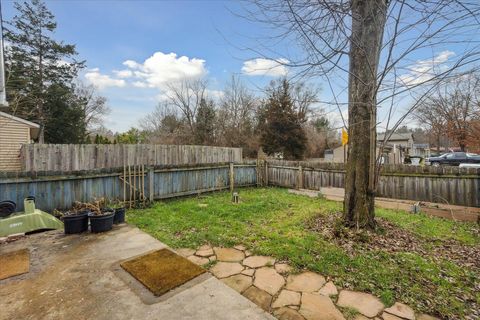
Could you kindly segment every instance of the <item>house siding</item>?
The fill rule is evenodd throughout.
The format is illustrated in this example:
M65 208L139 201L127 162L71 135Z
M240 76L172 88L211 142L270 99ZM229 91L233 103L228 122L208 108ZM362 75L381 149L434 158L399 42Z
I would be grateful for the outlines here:
M28 125L21 122L10 119L0 115L0 171L14 171L21 170L20 151L22 144L29 143L31 138L30 135L30 128Z

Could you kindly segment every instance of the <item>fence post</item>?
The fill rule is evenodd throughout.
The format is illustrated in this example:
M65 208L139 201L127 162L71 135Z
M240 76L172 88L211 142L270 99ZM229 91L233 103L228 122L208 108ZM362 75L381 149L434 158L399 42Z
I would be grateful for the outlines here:
M149 201L152 202L154 201L154 167L148 167L148 173L149 191Z
M234 189L234 164L232 161L230 164L229 176L230 178L230 192L233 193Z
M303 189L303 169L301 165L300 165L298 169L298 182L297 189Z
M264 179L264 183L267 188L268 186L268 182L269 184L268 177L268 163L265 159L265 166Z

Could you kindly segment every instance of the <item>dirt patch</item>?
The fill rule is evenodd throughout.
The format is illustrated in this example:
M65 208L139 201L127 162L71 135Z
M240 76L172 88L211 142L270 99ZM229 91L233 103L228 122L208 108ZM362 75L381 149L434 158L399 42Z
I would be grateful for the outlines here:
M473 246L465 245L455 240L437 240L424 238L409 231L401 228L386 220L381 218L376 219L378 227L376 232L364 231L357 231L343 227L340 222L341 217L340 214L331 214L329 215L318 215L307 223L309 228L321 234L328 240L343 248L349 254L353 256L359 251L382 251L391 253L400 252L413 252L418 254L423 257L435 260L448 260L463 266L480 269L480 246Z

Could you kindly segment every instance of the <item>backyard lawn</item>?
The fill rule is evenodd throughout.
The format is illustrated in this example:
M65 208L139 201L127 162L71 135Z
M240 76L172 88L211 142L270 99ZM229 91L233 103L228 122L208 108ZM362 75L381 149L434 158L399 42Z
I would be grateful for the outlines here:
M446 318L480 317L480 238L478 225L473 223L461 223L398 211L378 209L376 213L380 225L378 233L356 233L342 228L335 218L341 210L341 203L291 194L285 189L275 188L239 189L241 204L231 204L229 192L222 192L155 203L151 208L128 211L128 221L174 248L194 248L207 243L216 246L230 247L241 243L255 253L273 256L279 260L286 260L297 270L308 269L332 278L337 286L372 293L381 298L387 306L396 301L404 302L419 311Z

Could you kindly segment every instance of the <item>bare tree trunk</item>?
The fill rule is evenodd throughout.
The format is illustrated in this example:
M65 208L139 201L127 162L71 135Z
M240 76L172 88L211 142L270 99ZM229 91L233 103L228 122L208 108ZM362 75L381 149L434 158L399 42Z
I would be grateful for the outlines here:
M374 213L376 132L376 106L377 72L387 10L386 0L352 0L352 29L350 54L349 79L349 145L346 169L344 212L343 216L345 223L349 226L359 228L375 228Z

